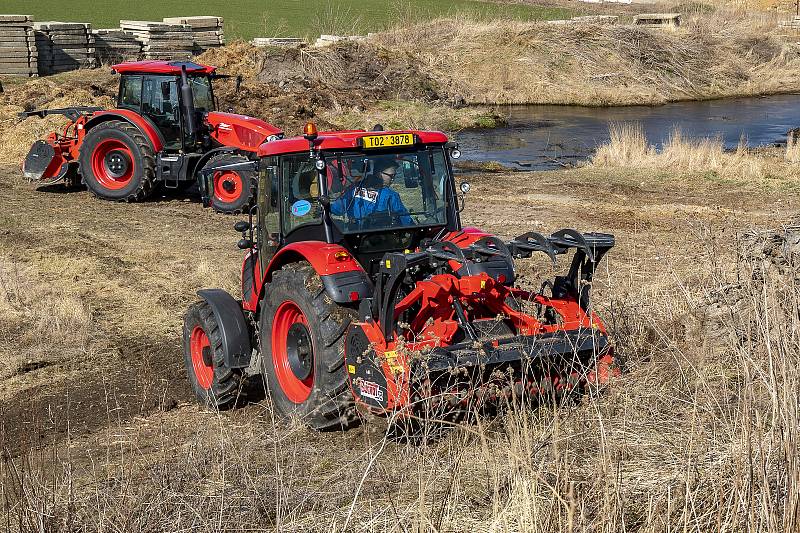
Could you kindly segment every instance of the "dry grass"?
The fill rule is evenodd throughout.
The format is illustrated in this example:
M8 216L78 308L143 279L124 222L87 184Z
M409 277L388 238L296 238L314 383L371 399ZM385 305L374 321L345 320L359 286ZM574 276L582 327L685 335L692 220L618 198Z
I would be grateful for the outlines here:
M619 348L628 355L629 372L600 397L467 426L438 443L414 448L384 439L379 424L341 444L334 458L316 449L328 437L272 420L269 410L252 410L246 415L214 415L191 409L154 415L133 426L115 425L89 439L78 439L61 449L3 463L2 472L7 522L12 530L107 531L178 530L209 531L253 529L304 531L372 530L401 531L515 531L538 532L585 531L654 531L787 532L800 527L800 465L796 443L800 414L796 392L800 386L800 296L796 255L784 251L782 233L751 234L747 251L734 269L714 270L693 288L673 286L668 290L614 286L626 300L614 302Z
M463 18L440 20L399 29L376 36L376 41L391 49L405 50L421 61L450 96L470 103L619 105L630 104L657 104L669 101L788 92L800 89L798 50L796 44L785 44L777 35L774 16L719 10L714 13L686 16L680 31L672 32L630 26L558 25L509 21L478 22Z
M726 151L720 139L687 140L677 128L660 148L648 144L641 125L628 123L609 125L610 142L598 148L590 164L599 168L620 168L651 169L688 174L700 174L709 178L764 183L768 183L781 176L780 186L792 185L792 180L800 179L800 168L792 160L798 150L791 140L785 153L770 149L750 150L743 142L735 151Z

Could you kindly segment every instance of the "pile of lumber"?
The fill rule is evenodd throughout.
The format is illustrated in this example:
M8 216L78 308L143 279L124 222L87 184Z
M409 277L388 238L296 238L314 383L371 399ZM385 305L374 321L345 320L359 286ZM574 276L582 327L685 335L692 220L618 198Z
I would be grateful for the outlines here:
M104 64L111 64L126 61L138 60L142 53L142 42L138 40L134 34L122 31L122 28L113 28L109 29L97 29L92 31L95 41L95 47L97 60Z
M167 17L162 20L165 24L190 26L191 30L195 53L201 53L210 48L223 47L225 43L224 36L223 18L214 16L188 16L186 17Z
M120 26L123 31L133 34L142 44L142 51L145 59L164 60L187 59L192 56L194 48L193 32L191 26L178 24L170 24L159 21L120 20Z
M38 71L40 75L48 75L83 68L97 67L94 45L94 38L91 32L91 25L86 23L47 21L33 23L38 53Z
M0 75L36 76L38 72L37 65L37 50L35 36L32 26L32 17L28 15L0 15Z

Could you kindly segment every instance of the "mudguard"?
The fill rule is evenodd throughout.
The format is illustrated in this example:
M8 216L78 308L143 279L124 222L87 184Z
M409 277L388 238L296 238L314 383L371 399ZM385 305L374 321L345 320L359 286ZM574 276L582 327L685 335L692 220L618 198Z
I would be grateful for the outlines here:
M231 295L221 289L205 289L197 292L198 296L207 302L212 309L221 333L224 356L224 363L227 368L245 368L249 366L252 353L252 348L250 331L241 306Z
M160 152L163 148L165 144L164 137L155 125L148 118L133 111L124 109L115 109L96 113L85 123L84 127L87 131L98 124L111 120L122 120L130 123L137 127L150 141L155 152Z
M367 274L361 266L345 248L337 244L330 244L320 241L303 241L289 244L280 250L271 260L264 274L259 292L259 299L272 275L278 269L287 264L303 261L309 262L319 276L329 297L336 303L352 303L371 296L374 289L373 285Z

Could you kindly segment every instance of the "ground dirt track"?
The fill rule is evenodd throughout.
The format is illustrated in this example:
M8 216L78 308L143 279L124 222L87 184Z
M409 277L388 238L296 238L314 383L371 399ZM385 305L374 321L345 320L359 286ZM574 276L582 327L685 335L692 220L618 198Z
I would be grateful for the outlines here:
M50 444L65 445L88 462L93 449L102 450L123 433L146 455L149 444L161 450L180 447L197 430L219 425L232 436L256 433L275 445L266 455L277 465L292 465L299 445L317 466L348 457L355 460L374 439L369 430L323 435L296 428L287 435L272 420L268 403L251 392L256 403L220 417L193 407L183 365L181 342L182 315L200 287L219 286L236 293L241 256L232 226L240 217L222 216L201 207L196 197L170 194L138 205L96 200L86 190L66 191L59 185L39 188L25 182L17 168L4 167L0 169L0 358L5 366L0 373L0 446L5 456L18 457L27 450ZM737 230L750 226L768 227L789 220L798 210L797 194L763 186L652 176L604 174L587 168L563 172L474 174L466 177L472 184L463 221L509 237L531 230L547 232L563 227L613 232L619 240L600 276L596 293L601 307L631 291L665 289L691 283L715 261L730 257ZM380 500L386 481L369 478L363 498ZM354 472L338 472L336 480L353 483ZM306 505L303 499L298 508L318 510L319 502ZM285 466L287 479L294 466ZM535 271L522 269L529 279Z

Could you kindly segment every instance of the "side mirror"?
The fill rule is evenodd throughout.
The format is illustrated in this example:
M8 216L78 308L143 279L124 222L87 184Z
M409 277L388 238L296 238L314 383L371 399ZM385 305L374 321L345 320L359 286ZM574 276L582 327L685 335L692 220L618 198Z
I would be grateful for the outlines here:
M239 240L237 244L238 248L243 250L252 248L253 247L253 243L250 239L246 238L243 238Z
M251 224L247 221L239 221L235 223L234 227L235 231L243 233L250 230L251 226Z

